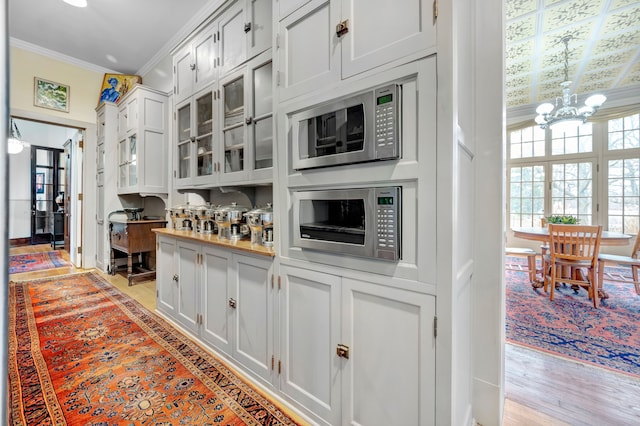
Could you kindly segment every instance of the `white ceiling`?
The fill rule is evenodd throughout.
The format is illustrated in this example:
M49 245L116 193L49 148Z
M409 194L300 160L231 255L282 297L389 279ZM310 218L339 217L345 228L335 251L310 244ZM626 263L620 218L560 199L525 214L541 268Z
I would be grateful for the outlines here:
M580 95L580 103L591 92L603 92L611 99L610 93L624 93L626 88L640 87L640 2L629 0L505 0L506 20L506 105L508 110L528 108L542 101L552 101L561 93L559 84L563 79L563 44L559 42L562 37L569 34L574 38L570 43L569 77L574 83L572 89ZM223 0L88 0L88 7L81 9L70 6L60 0L9 0L9 28L11 37L113 71L129 74L138 74L163 48L166 52L195 27L202 12L211 13Z
M108 70L126 74L136 74L160 51L177 36L184 37L188 34L180 34L185 26L194 28L200 11L209 9L206 4L219 4L221 1L203 0L87 0L88 4L87 8L77 8L69 5L60 0L9 0L9 36L14 38Z

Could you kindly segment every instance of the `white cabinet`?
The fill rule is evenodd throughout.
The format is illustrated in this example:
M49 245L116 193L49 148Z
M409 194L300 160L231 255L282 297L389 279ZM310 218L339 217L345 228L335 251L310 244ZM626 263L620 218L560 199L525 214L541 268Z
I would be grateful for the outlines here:
M326 85L402 59L411 60L435 52L436 42L436 29L434 24L432 2L425 0L400 0L391 2L383 0L366 1L362 0L312 0L280 20L277 38L280 50L278 79L281 99L287 99L310 92ZM289 13L287 8L280 13ZM297 3L289 2L293 8Z
M274 355L274 290L272 285L273 261L271 257L244 255L208 244L163 236L158 236L157 309L216 350L242 365L267 384L272 384L272 359Z
M105 222L110 212L121 209L122 205L117 195L116 181L117 165L117 155L116 151L118 138L118 106L110 102L104 102L96 109L97 121L96 176L96 267L106 272L109 264L109 253L108 226Z
M241 64L270 48L272 41L272 0L238 0L218 19L220 43L220 76L225 75Z
M221 183L234 183L272 181L273 149L272 73L271 51L267 51L248 62L246 66L224 77L220 82L220 126L222 133L222 142L219 156L223 163L218 167L220 174L219 179Z
M137 85L123 97L119 104L118 113L118 178L117 182L118 194L167 194L167 189L167 130L168 126L167 97L164 93L143 86Z
M216 64L218 59L216 39L217 25L211 24L206 27L188 43L180 48L173 56L174 84L174 91L176 104L190 97L195 93L203 89L215 81L217 74Z
M176 105L176 152L175 177L174 181L176 189L209 184L214 180L214 172L218 171L215 167L219 163L218 154L214 149L217 145L218 136L220 132L217 123L214 108L217 108L218 103L214 101L214 90L206 89Z
M305 269L281 265L280 274L284 281L280 297L281 320L280 359L283 365L280 380L281 392L330 424L351 424L384 425L395 424L432 425L435 421L435 338L433 332L435 313L435 298L430 295L409 290Z
M178 275L173 271L176 271L175 258L176 240L162 237L157 237L156 276L156 309L166 315L171 317L175 316L178 297Z

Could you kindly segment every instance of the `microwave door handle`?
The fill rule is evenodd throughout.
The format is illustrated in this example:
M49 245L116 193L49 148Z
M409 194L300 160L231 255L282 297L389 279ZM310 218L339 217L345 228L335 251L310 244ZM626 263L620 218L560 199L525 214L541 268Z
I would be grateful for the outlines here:
M316 119L313 118L311 119L304 119L298 121L298 143L294 144L294 151L297 151L297 155L294 154L294 160L298 160L305 159L309 158L309 143L308 139L309 133L309 122Z

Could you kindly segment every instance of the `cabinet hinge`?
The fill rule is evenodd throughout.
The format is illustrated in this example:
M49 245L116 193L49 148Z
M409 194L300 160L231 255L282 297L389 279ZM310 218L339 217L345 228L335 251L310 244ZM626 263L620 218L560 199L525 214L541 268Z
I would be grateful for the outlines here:
M173 92L175 94L177 93L177 89L174 85ZM174 114L174 120L175 118L175 112Z
M276 74L276 86L280 86L280 71L277 71Z
M434 316L433 327L433 331L434 337L437 337L437 316Z
M83 139L82 141L81 139L78 143L78 147L79 149L83 149L84 145Z
M177 73L175 64L173 68L173 73L176 74Z
M596 167L596 171L598 174L599 170L599 164L597 164Z
M219 30L216 32L218 40L220 39L220 34Z
M281 290L281 276L278 276L278 290Z
M159 298L159 290L156 290L156 297Z
M174 178L178 177L177 176L175 169L173 172Z
M596 211L599 212L599 203L597 203L596 206Z
M272 355L271 360L271 369L274 370L275 366L275 359L274 355Z
M271 277L271 286L273 290L274 287L274 274L272 274Z
M80 193L78 195L78 201L82 201L83 199L83 195L84 194Z
M78 247L77 250L77 254L82 254L82 247Z
M276 43L276 49L279 49L280 47L280 34L276 34L276 38L275 43L276 41L275 45Z
M282 369L282 365L281 360L278 360L278 374L281 374Z
M438 0L434 0L433 6L433 10L434 20L437 19L438 15Z
M220 66L220 57L218 57L217 60L217 66Z

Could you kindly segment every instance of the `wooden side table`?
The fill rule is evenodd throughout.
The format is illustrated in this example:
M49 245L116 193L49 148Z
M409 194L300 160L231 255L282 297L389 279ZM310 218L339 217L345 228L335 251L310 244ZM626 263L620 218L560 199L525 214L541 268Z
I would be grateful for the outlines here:
M131 286L133 278L144 277L155 278L156 271L148 265L148 261L144 263L145 253L154 252L156 248L155 241L156 243L155 235L151 230L155 228L165 228L167 221L163 220L140 220L136 221L122 220L111 220L109 225L110 231L109 235L110 243L110 272L112 276L116 274L115 250L125 253L127 256L127 271L128 285ZM134 265L133 258L136 254L141 256L141 262Z

